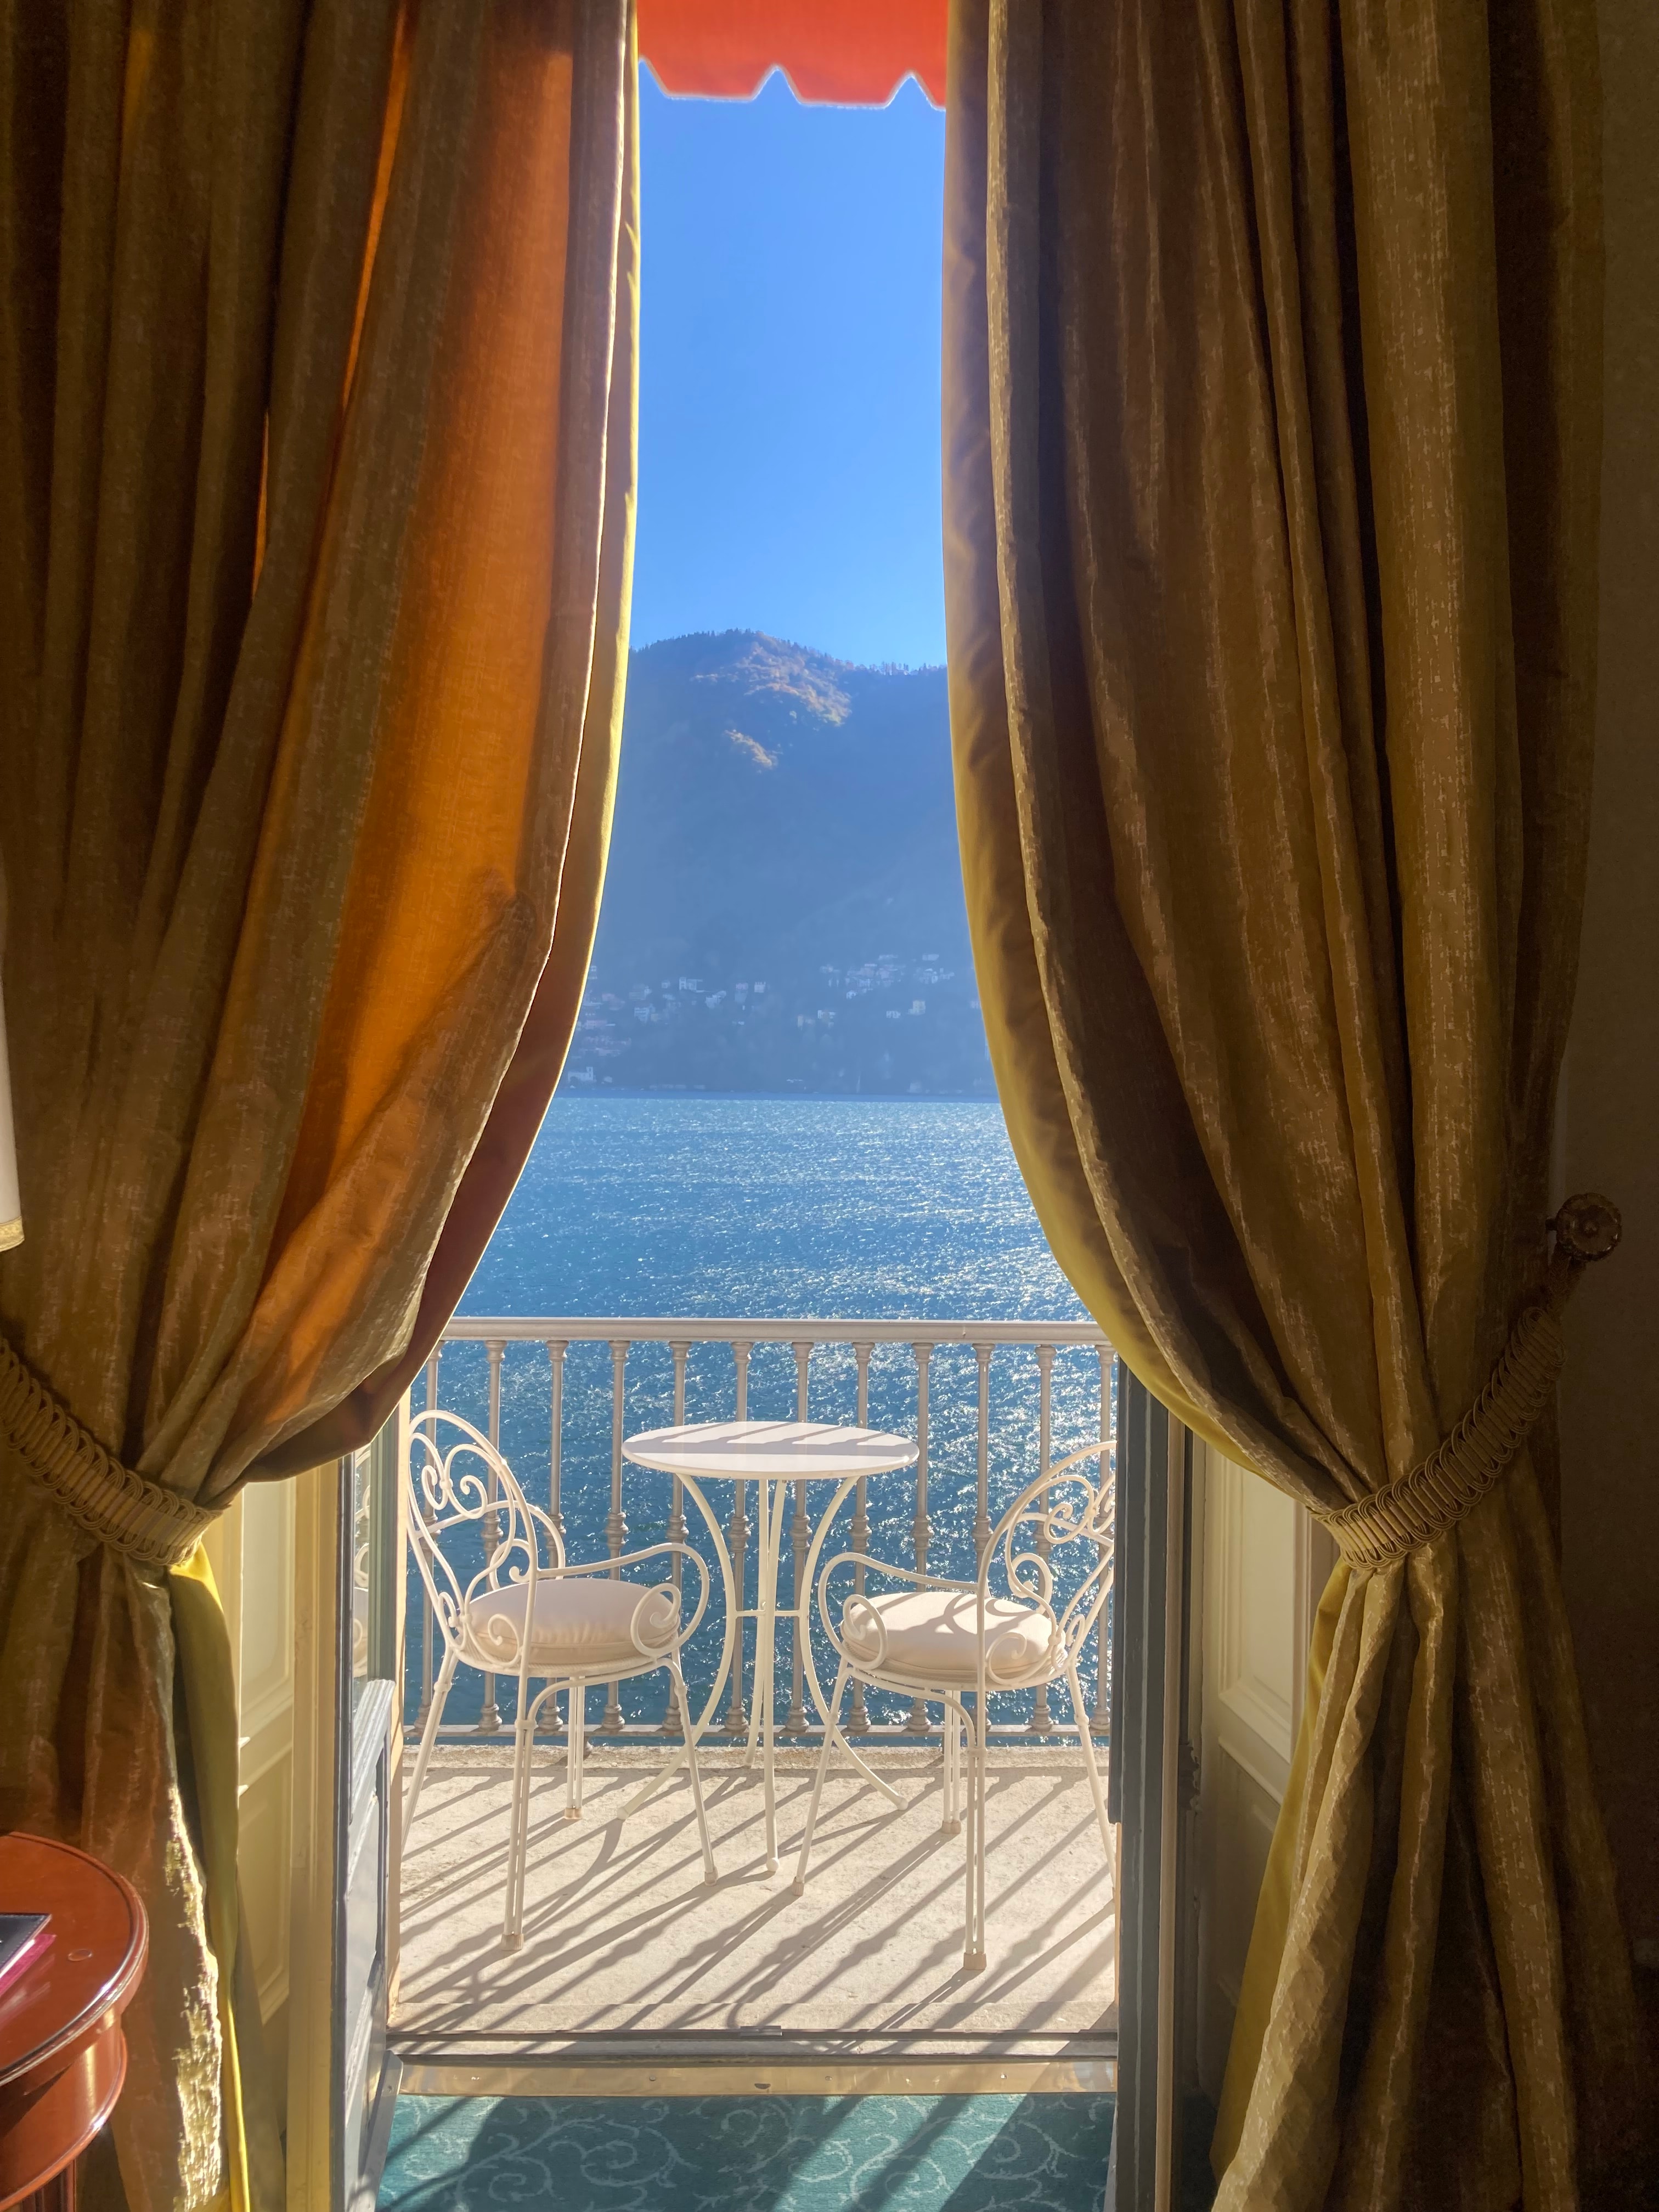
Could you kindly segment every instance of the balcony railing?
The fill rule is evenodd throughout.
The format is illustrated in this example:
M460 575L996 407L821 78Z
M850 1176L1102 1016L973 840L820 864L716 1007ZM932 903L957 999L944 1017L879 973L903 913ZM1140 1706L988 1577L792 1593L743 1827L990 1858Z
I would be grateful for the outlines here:
M848 1533L853 1547L918 1569L971 1577L1000 1509L1039 1469L1097 1437L1110 1448L1118 1395L1116 1360L1104 1335L1088 1322L560 1316L457 1319L448 1326L411 1398L416 1412L440 1405L471 1418L503 1452L533 1501L544 1503L576 1559L621 1554L633 1540L697 1540L708 1532L687 1524L682 1485L632 1466L622 1449L629 1435L688 1419L816 1419L896 1429L918 1443L915 1468L857 1484ZM418 1576L410 1575L405 1721L414 1729L428 1717L441 1642ZM1075 1738L1079 1722L1063 1688L1027 1695L1026 1709L992 1729L1000 1738ZM932 1733L923 1705L878 1712L860 1686L852 1693L848 1734L912 1741ZM474 1711L453 1718L466 1693L453 1690L441 1735L477 1741L510 1725L495 1680L483 1677ZM710 1713L708 1739L746 1732L753 1638L738 1645L723 1720ZM623 1709L627 1686L611 1689L598 1734L614 1738L660 1737L673 1731L662 1716ZM735 1482L725 1539L739 1594L752 1565L747 1486ZM780 1735L807 1741L822 1729L805 1695L799 1644L792 1654L790 1705ZM811 1537L804 1492L797 1491L787 1558L798 1588ZM1085 1677L1091 1729L1105 1730L1106 1666L1097 1662ZM726 1622L714 1613L707 1632L723 1638Z

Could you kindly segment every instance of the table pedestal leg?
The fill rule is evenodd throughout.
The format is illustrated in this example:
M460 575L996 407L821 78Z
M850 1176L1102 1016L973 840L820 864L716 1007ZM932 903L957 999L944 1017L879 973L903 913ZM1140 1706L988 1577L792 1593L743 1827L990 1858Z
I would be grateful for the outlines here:
M755 1693L747 1764L758 1747L761 1757L764 1794L766 1867L769 1873L778 1869L775 1758L775 1710L776 1601L780 1558L784 1484L766 1478L757 1482L761 1522L758 1566L759 1580Z

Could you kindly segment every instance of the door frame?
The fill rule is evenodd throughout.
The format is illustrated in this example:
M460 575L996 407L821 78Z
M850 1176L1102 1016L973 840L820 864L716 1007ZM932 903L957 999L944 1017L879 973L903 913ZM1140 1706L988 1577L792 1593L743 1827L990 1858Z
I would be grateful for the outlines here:
M1171 2212L1179 2185L1177 2072L1182 2039L1182 1832L1181 1764L1191 1613L1189 1520L1192 1458L1189 1432L1122 1366L1116 1497L1117 1556L1112 1635L1111 1812L1120 1824L1117 2100L1104 2212Z
M369 1528L370 1591L388 1580L392 1586L368 1612L371 1659L393 1665L391 1680L368 1680L354 1714L350 1647L355 1550L349 1460L331 1462L296 1479L292 1855L287 2142L287 2212L369 2212L386 2153L400 2071L398 2058L385 2044L385 2016L395 1984L396 1892L401 1841L401 1681L394 1668L403 1644L402 1576L386 1576L386 1565L401 1561L400 1486L394 1479L400 1430L394 1419L371 1446L378 1473L390 1466L394 1480L376 1482L371 1496L393 1501L392 1526ZM377 2075L352 2174L344 2172L349 2053L345 2023L348 1887L355 1829L359 1851L370 1846L364 1832L375 1795L386 1808L373 1844L380 1861L379 1884L383 1904L380 2050L368 2057Z
M1188 1432L1120 1365L1109 1782L1120 1838L1117 2104L1104 2212L1171 2212L1179 2183L1177 2124L1182 2020L1182 1757L1190 1605L1192 1443ZM353 1548L348 1461L296 1480L292 1934L288 2128L289 2212L366 2212L373 2194L348 2197L337 2182L345 2059L338 2027L351 1808L362 1798L363 1768L351 1759L349 1636ZM403 1741L400 1659L404 1646L406 1400L372 1448L381 1511L368 1528L371 1591L384 1592L368 1616L375 1674L390 1673L385 1996L396 2013ZM389 2045L368 2130L365 2192L384 2162L402 2064Z

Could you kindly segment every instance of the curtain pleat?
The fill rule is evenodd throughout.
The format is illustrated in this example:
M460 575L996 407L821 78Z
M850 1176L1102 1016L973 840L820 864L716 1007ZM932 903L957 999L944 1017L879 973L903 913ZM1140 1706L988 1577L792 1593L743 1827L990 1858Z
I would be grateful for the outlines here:
M614 784L632 542L637 256L631 14L626 0L505 0L469 9L342 0L50 10L0 6L0 721L5 985L27 1239L0 1261L0 1326L14 1349L108 1449L162 1485L216 1506L248 1475L318 1464L372 1428L447 1316L532 1142L567 1045L592 938ZM0 1818L77 1840L136 1881L152 1922L149 1973L126 2021L132 2071L114 2124L127 2198L137 2209L281 2203L281 2162L234 1893L235 1734L224 1624L199 1557L168 1577L93 1542L68 1522L0 1440Z
M1600 363L1595 21L1584 0L1526 0L1492 12L1458 0L1202 0L1190 7L961 0L953 13L946 146L945 542L951 713L964 878L991 1052L1016 1153L1057 1258L1139 1376L1192 1427L1317 1511L1337 1510L1419 1465L1472 1406L1544 1265L1551 1112L1571 1004L1592 763ZM1544 1488L1528 1448L1465 1519L1401 1559L1337 1572L1322 1610L1303 1732L1246 1973L1216 2145L1223 2207L1589 2208L1638 2185L1639 2092L1631 1975L1589 1773Z

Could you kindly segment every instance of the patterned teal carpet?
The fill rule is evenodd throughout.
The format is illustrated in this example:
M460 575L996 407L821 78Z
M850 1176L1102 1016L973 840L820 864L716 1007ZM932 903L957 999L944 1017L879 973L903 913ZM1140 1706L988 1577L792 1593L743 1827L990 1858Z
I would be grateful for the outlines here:
M382 2212L1099 2212L1109 2152L1114 2100L1108 2095L851 2096L823 2098L500 2099L399 2098L395 2112L391 2154L379 2201Z

